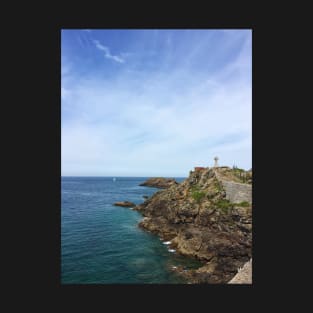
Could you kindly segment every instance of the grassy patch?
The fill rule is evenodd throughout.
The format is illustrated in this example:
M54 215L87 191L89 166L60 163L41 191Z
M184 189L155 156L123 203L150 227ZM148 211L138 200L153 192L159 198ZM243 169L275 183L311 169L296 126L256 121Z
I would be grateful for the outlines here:
M237 204L239 206L245 207L249 207L250 205L250 203L246 201L244 201Z
M235 164L233 167L233 171L236 172L243 172L246 170L237 167Z
M225 213L229 213L233 206L234 205L230 203L229 200L223 199L219 199L221 200L218 200L215 204L221 211Z
M193 199L196 200L197 203L201 203L200 202L203 198L205 196L205 192L197 191L193 191L191 195L192 195Z
M245 170L237 167L235 166L234 165L232 170L234 175L235 176L241 180L241 182L246 183L248 179L247 176L247 174Z
M191 190L191 195L194 200L198 203L200 203L203 198L205 197L206 193L200 190L201 189L197 186L194 186Z
M215 182L214 185L215 189L219 192L223 190L223 189L220 183L219 182Z

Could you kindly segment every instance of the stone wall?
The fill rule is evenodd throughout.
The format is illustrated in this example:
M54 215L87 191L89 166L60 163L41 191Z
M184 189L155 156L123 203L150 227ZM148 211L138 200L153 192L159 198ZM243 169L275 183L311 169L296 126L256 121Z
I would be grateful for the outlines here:
M238 273L227 283L232 284L252 284L252 259L251 259L246 263L245 263L243 267L239 269L238 268Z
M221 180L221 182L225 190L226 194L226 199L227 199L231 202L235 203L239 203L245 201L252 203L252 186L248 184L243 184L229 181Z

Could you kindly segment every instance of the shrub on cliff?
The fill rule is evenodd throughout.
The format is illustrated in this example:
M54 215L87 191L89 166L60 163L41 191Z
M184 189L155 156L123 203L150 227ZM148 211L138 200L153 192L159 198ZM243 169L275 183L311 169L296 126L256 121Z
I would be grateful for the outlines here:
M244 201L237 204L239 206L245 207L249 207L250 205L250 203L246 201Z
M224 191L223 190L222 185L217 181L214 183L215 190L218 192Z
M237 167L237 166L234 165L233 168L233 174L238 178L244 183L248 182L247 181L247 174L245 170Z
M205 195L205 193L200 191L195 191L191 193L193 194L192 195L193 199L197 201L197 203L200 203L203 198Z
M200 191L198 187L194 187L192 190L191 195L194 200L198 203L202 202L201 201L204 197L206 193L202 191Z
M230 203L229 200L225 199L221 199L219 200L214 204L218 207L217 208L221 209L221 211L225 213L229 213L230 209L231 210L233 206L234 205Z

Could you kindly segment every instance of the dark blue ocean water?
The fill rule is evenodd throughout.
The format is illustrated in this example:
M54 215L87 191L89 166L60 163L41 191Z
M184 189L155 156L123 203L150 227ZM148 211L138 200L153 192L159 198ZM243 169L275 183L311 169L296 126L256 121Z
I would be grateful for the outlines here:
M158 237L140 229L137 225L142 218L141 214L128 208L113 206L112 204L117 201L130 201L138 204L144 202L143 195L151 195L159 189L149 187L137 186L147 178L117 177L115 183L111 177L62 177L61 184L62 188L61 227L61 284L82 284L122 284L145 283L184 283L185 281L171 270L172 266L182 265L188 268L199 267L199 263L169 251L167 246ZM184 179L176 178L177 182Z

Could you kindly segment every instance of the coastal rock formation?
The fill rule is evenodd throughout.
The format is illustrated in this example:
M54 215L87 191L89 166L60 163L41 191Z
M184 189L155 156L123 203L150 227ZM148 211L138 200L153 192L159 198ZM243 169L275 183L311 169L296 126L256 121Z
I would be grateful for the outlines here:
M135 207L145 218L138 224L145 229L161 236L164 240L171 241L171 248L184 255L198 259L203 262L203 266L193 270L183 270L179 268L174 269L185 276L192 283L227 283L236 275L237 269L243 266L252 256L252 221L251 184L243 184L243 180L237 174L237 170L227 167L204 168L200 171L191 171L189 177L180 184L174 184L166 189L157 192L143 203ZM238 203L231 202L234 198ZM238 188L236 183L240 185Z
M118 202L114 203L115 206L130 207L134 207L137 205L133 203L128 201L121 201L123 202Z
M174 180L176 179L168 178L156 177L158 178L151 178L140 184L138 185L143 186L144 186L160 188L167 188L171 186L179 184Z

